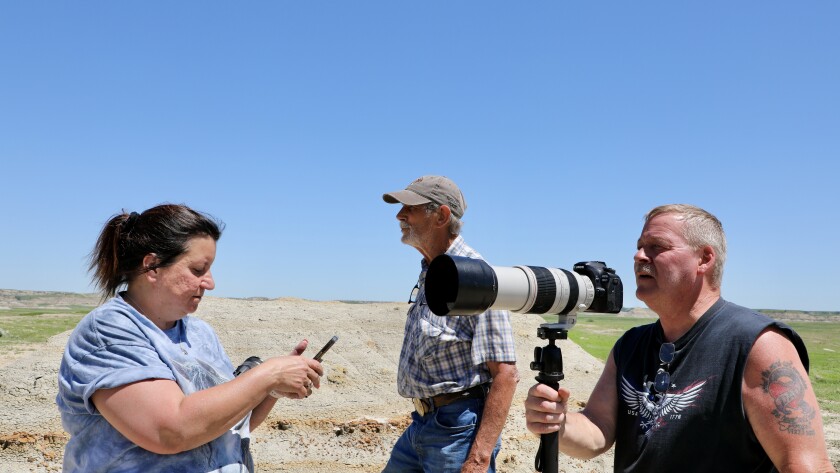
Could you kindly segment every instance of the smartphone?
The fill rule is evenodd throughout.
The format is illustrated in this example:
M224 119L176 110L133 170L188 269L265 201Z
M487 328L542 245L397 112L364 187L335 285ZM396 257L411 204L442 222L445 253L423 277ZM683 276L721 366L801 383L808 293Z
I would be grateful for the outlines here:
M338 339L338 335L334 335L325 345L313 358L315 360L320 362L323 356L332 346Z

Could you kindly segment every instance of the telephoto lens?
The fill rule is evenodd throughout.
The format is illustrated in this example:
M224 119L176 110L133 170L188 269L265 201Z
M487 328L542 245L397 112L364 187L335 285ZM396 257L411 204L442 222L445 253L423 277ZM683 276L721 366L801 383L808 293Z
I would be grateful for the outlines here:
M623 287L620 277L602 261L581 262L574 265L573 271L557 268L549 268L534 266L515 266L511 267L491 266L482 260L445 254L437 257L431 262L426 275L426 299L431 311L440 316L478 315L489 309L500 309L518 313L549 314L573 314L579 311L618 313L623 306Z

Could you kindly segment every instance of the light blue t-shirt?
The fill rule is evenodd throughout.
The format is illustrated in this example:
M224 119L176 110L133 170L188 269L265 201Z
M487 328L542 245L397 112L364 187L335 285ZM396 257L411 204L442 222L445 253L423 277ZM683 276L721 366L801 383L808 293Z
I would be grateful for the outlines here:
M96 390L114 388L145 379L167 379L176 381L186 395L233 380L233 367L212 328L201 320L188 316L181 319L173 329L162 331L117 295L84 317L73 331L66 346L59 372L59 390L56 400L64 428L71 436L64 453L63 473L126 472L149 472L220 473L253 471L253 464L249 450L250 436L250 414L222 436L195 449L171 455L156 454L137 446L121 434L98 412L91 399Z

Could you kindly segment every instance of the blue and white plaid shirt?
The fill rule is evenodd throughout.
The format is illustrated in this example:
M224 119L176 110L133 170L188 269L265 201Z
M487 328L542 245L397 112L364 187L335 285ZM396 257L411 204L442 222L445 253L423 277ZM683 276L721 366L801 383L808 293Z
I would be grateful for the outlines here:
M503 310L489 310L477 316L436 316L430 310L426 302L425 289L425 279L428 263L423 259L416 301L412 304L408 312L398 371L398 391L401 396L412 398L428 398L442 393L457 392L492 380L485 362L516 362L515 349L509 313ZM476 251L466 245L462 237L458 236L447 251L448 255L483 259Z

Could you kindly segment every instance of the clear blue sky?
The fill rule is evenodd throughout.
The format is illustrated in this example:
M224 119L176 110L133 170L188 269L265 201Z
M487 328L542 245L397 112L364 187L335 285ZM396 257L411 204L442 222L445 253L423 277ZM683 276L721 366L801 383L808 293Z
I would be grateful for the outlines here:
M625 307L643 306L634 296L632 258L645 211L662 203L687 202L706 208L722 220L730 242L723 297L754 308L840 310L837 285L840 188L840 2L822 0L806 2L752 1L665 2L503 2L499 1L417 2L160 2L0 2L0 248L0 288L91 292L85 259L106 219L123 209L140 211L162 202L186 203L226 222L214 269L218 295L401 301L407 298L419 270L419 253L399 242L396 207L382 202L381 193L400 189L422 174L444 174L456 180L468 198L463 236L494 265L570 266L581 260L603 260L616 269L625 282Z

